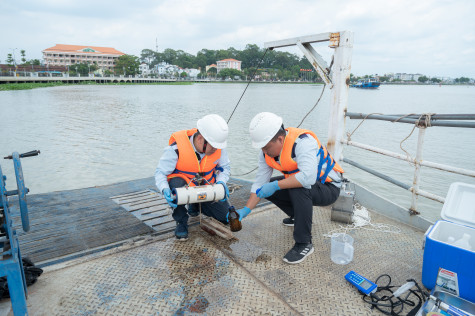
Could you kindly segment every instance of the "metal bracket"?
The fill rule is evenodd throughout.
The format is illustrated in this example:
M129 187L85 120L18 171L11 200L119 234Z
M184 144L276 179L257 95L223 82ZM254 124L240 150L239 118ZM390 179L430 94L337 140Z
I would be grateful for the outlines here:
M280 47L294 46L298 46L301 51L302 51L313 67L317 72L324 82L332 88L333 84L330 75L330 68L322 57L311 45L311 43L321 42L325 42L330 41L330 47L338 47L340 37L340 33L323 33L319 34L306 36L265 43L264 46L267 48L272 49ZM332 42L332 38L334 39Z
M330 85L331 89L333 85L329 75L329 68L327 64L323 58L315 50L309 43L303 43L299 41L296 44L304 54L308 60L309 60L313 67L317 72L326 84Z

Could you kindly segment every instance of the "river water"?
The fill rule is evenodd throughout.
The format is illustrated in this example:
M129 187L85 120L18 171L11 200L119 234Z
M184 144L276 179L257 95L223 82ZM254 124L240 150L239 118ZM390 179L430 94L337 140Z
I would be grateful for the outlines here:
M36 149L42 150L40 156L22 160L25 181L32 194L95 186L152 176L162 152L171 133L177 130L194 127L198 118L210 113L217 113L227 120L245 88L245 84L209 83L189 85L66 86L28 90L0 92L0 156L5 156L14 151L24 152ZM296 126L317 101L323 87L319 85L279 84L251 84L231 119L228 146L233 176L253 180L254 173L243 175L256 167L258 151L250 146L248 125L254 115L263 111L271 111L283 117L286 126ZM383 86L376 90L350 89L348 111L353 112L395 114L422 113L475 113L475 86ZM423 158L430 161L475 170L475 129L432 127L426 131ZM400 147L401 141L409 135L414 126L406 124L367 120L352 134L352 140L404 154ZM412 184L414 167L408 163L355 148L346 147L343 154L348 158L375 169L408 184ZM409 192L343 163L346 176L405 207L410 207L411 196ZM420 188L445 197L450 183L460 181L475 184L473 178L422 168ZM310 114L301 127L311 129L317 134L323 143L327 141L330 92L328 88L316 109ZM419 209L424 216L433 220L439 217L441 204L419 197ZM2 171L8 176L7 187L14 190L15 182L11 161L1 160ZM414 157L418 129L401 145ZM352 131L361 121L347 119L346 130Z

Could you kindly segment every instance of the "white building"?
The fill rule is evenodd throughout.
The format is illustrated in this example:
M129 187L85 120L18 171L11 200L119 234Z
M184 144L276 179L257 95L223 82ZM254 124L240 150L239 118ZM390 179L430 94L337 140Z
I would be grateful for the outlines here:
M161 62L155 66L154 71L156 73L160 76L166 76L171 77L175 76L176 73L181 74L182 70L179 66L175 65L172 65L165 62Z
M118 58L125 54L113 48L107 47L82 46L78 45L72 45L56 44L54 47L48 48L42 51L45 65L64 66L68 66L76 64L96 64L99 68L112 70Z
M148 64L144 63L141 63L139 67L140 74L143 76L148 76L151 72L149 67Z
M186 72L188 77L192 78L196 78L200 72L200 70L196 69L183 69L184 72Z
M241 61L239 61L235 59L222 59L224 60L217 61L217 70L218 74L222 69L230 68L231 69L235 69L241 71Z

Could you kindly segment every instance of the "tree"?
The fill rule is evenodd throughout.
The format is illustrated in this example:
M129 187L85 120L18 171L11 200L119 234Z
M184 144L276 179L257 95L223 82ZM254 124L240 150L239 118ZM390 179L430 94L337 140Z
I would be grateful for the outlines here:
M129 55L126 54L121 56L117 59L114 69L116 74L123 74L128 76L130 75L134 76L139 73L139 69L140 63L139 59L137 56Z
M11 66L12 65L14 64L14 60L12 55L10 52L7 56L7 58L6 63Z
M240 76L238 77L242 78L243 74L242 72L236 69L224 68L226 69L222 69L218 74L218 77L222 78L220 79L225 79L228 77L232 78L233 80L235 76Z
M440 79L433 77L435 78L431 78L430 81L434 83L439 83L442 81Z
M21 54L21 58L22 56L21 60L22 64L25 64L26 63L25 50L21 50L20 52Z
M72 75L76 75L79 74L82 76L89 76L87 75L91 72L93 72L98 69L97 65L96 64L78 63L79 64L72 65L69 67L71 76Z
M457 83L467 83L471 80L469 78L463 77L459 77L461 78L456 78L455 81Z
M163 60L169 64L175 64L176 57L177 55L175 50L168 48L166 49L165 49L162 55L163 56Z
M154 61L156 57L156 52L150 49L143 49L141 53L140 60L140 61L144 62L148 65L151 66Z
M208 76L212 78L216 78L217 72L217 68L213 67L211 67L210 69L209 67L208 73L207 71Z
M430 79L426 76L420 76L418 79L419 82L424 83L428 81Z

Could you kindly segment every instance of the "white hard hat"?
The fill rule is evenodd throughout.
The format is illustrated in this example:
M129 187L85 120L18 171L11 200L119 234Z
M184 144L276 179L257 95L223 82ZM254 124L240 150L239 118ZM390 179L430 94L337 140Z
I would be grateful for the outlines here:
M228 126L225 120L220 116L216 114L210 114L205 116L197 121L197 128L201 134L209 144L215 148L219 149L223 149L227 146Z
M282 118L273 113L267 112L261 112L254 117L251 121L249 128L249 130L252 142L252 146L259 149L265 147L270 140L275 136L281 127L283 122Z

